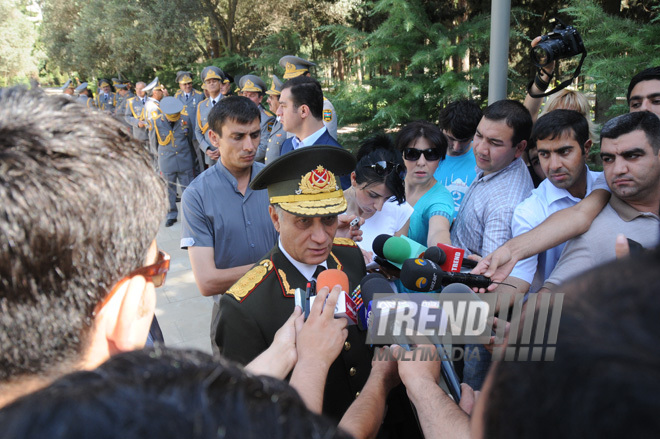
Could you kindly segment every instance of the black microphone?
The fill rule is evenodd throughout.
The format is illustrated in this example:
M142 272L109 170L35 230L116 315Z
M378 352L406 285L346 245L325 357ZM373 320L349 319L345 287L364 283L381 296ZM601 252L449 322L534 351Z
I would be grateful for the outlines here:
M378 273L369 273L360 281L360 293L362 300L362 304L358 312L358 327L362 330L366 331L368 327L369 310L375 294L389 294L393 293L392 287L384 276Z
M447 259L447 256L445 252L442 248L437 246L433 246L428 248L424 253L423 258L431 261L439 265L444 265ZM475 268L478 262L470 259L464 258L461 263L461 268Z
M471 287L482 288L486 288L492 283L491 279L481 275L477 275L460 273L445 272L435 263L428 259L408 259L403 263L401 271L400 280L405 287L411 290L421 292L428 292L436 290L441 286L445 286L454 283L461 283Z

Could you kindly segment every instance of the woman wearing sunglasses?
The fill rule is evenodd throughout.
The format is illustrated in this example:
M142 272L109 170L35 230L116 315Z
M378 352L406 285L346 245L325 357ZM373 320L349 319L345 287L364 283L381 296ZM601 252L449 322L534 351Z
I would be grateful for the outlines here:
M396 141L397 149L402 152L407 174L405 180L405 190L407 201L414 209L410 222L408 233L408 237L427 247L434 246L438 243L450 244L450 227L454 209L454 204L452 196L443 184L437 182L433 176L440 160L444 159L447 148L447 139L440 129L431 123L423 121L416 121L408 124L399 131Z
M363 251L366 263L371 262L373 255L372 245L374 238L383 233L399 236L408 232L408 221L414 209L405 200L405 193L404 180L406 171L400 155L396 150L390 137L384 134L378 134L368 139L361 144L357 154L357 165L355 171L351 175L351 187L344 192L348 204L347 214L356 215L365 220L364 224L359 228L363 231L362 241L357 243Z

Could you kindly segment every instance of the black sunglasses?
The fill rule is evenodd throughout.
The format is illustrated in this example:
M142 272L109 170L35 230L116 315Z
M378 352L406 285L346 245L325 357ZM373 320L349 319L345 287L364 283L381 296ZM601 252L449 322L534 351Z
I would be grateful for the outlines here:
M440 150L437 148L432 148L424 150L423 151L418 149L412 148L406 148L403 152L404 159L411 161L417 161L421 157L422 153L427 161L436 161L440 159Z
M387 161L378 161L371 165L364 165L363 168L371 168L378 176L382 177L386 177L394 171L398 174L401 179L405 178L407 172L404 166L400 164Z

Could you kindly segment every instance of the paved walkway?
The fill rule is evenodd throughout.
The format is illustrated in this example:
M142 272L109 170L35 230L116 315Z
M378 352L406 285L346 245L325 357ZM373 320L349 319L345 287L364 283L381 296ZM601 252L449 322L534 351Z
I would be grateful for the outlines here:
M156 290L157 294L156 314L164 336L166 345L170 347L183 348L195 348L211 354L209 331L213 302L211 298L203 297L198 289L193 276L187 251L179 248L181 232L181 215L179 212L179 220L171 227L165 229L163 220L157 236L158 247L171 255L171 262L165 285Z

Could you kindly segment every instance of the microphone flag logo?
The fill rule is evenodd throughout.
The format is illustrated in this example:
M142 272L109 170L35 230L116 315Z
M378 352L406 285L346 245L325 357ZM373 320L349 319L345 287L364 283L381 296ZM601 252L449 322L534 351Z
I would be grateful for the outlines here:
M423 266L427 265L427 261L424 259L419 258L414 260L415 264L422 266Z

